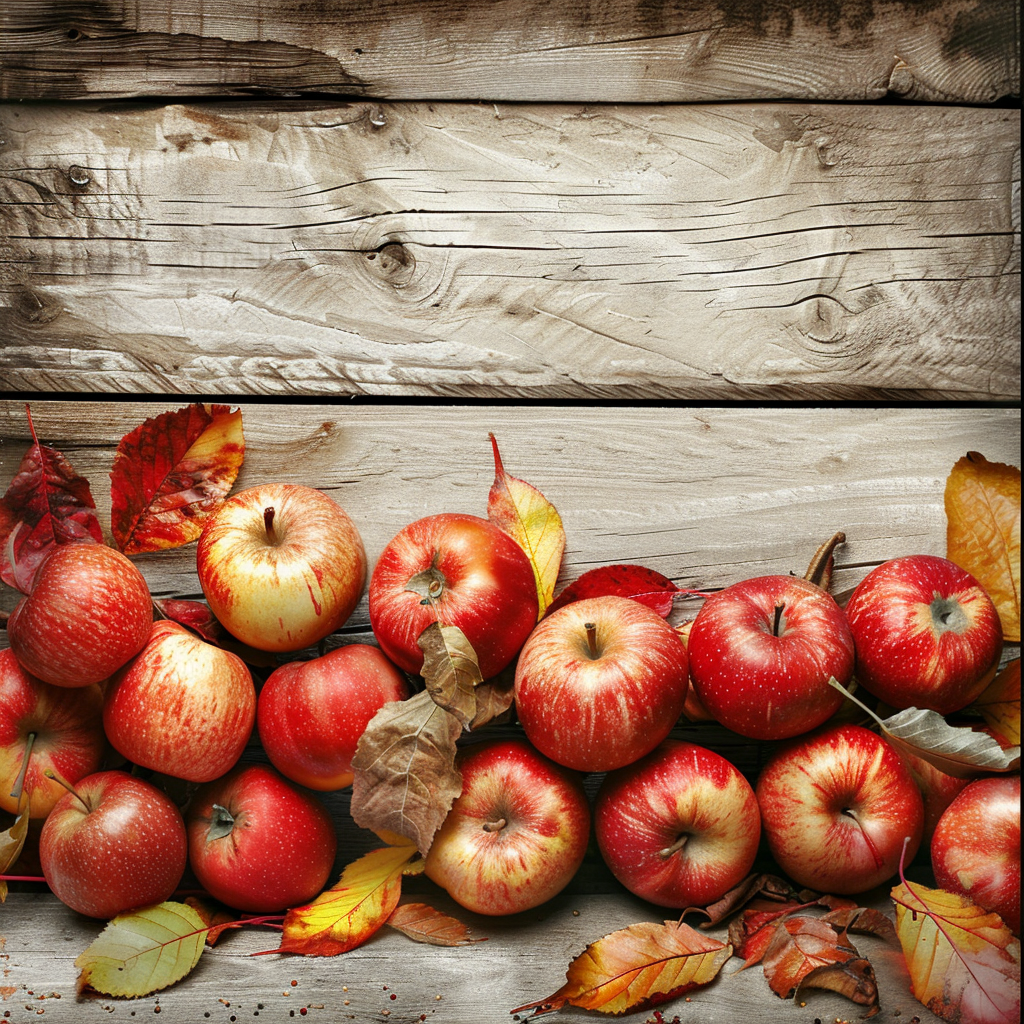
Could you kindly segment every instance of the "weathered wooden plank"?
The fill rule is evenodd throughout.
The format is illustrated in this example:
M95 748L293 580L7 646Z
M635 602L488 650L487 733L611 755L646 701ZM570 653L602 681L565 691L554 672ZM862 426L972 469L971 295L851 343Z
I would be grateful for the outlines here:
M787 105L624 106L266 103L241 105L0 107L0 303L0 386L8 389L259 394L743 398L1018 398L1020 393L1019 111L1004 109Z
M172 0L143 4L114 0L11 0L0 24L0 99L68 99L146 95L169 96L328 93L395 99L610 101L689 101L774 98L863 100L894 94L920 100L984 103L1019 92L1019 5L1013 0L899 0L868 4L851 1L796 0L784 4L729 0L678 0L672 3L593 0L573 4L509 0L318 0L314 3L291 0Z

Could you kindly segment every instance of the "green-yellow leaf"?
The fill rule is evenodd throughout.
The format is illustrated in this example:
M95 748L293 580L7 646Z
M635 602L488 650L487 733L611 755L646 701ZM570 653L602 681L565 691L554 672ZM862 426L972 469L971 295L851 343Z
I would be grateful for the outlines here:
M208 929L197 911L182 903L166 902L119 915L110 921L98 937L74 962L79 969L78 991L88 988L110 996L140 997L170 986L191 972L202 954Z

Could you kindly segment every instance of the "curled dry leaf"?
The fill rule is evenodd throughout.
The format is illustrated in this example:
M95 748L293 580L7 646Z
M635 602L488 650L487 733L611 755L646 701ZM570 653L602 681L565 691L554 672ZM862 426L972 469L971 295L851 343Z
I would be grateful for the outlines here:
M437 705L425 690L404 701L387 703L372 719L360 739L352 765L354 776L351 809L353 819L360 827L406 837L425 855L437 831L462 788L461 775L455 766L456 741L463 727L455 716Z
M176 411L165 413L146 421L121 439L116 452L111 477L111 527L118 548L128 555L177 547L197 539L204 523L229 493L241 467L244 455L241 411L231 412L228 406L194 404Z
M1020 746L1004 749L993 737L965 726L952 726L939 714L929 709L907 708L883 720L834 679L828 681L864 710L880 725L883 736L902 753L923 759L945 774L958 778L967 778L990 772L1004 773L1018 771L1020 767Z
M467 926L453 917L423 903L409 903L397 907L388 919L387 924L400 931L414 941L439 946L450 947L466 945L486 941L486 937L476 938L472 937Z
M971 707L982 715L986 723L1004 742L1004 746L1020 745L1020 659L1017 658L1004 667Z
M896 907L896 928L910 975L912 994L935 1014L955 1024L1017 1024L1020 1019L1020 945L998 915L987 912L960 895L903 881L890 892Z
M0 875L8 873L21 855L28 833L30 819L27 793L22 791L19 802L19 812L14 821L7 829L0 833ZM5 902L8 891L7 882L0 877L0 903Z
M511 1010L512 1014L532 1009L534 1017L560 1009L567 1004L610 1014L619 1014L661 1003L712 981L732 954L732 948L679 922L667 921L662 924L643 922L609 934L593 943L568 966L566 984L549 998Z
M976 452L970 452L953 466L946 483L945 506L947 517L947 557L976 578L988 593L999 612L1005 639L1011 642L1020 641L1020 546L1021 472L1019 468L1000 463L992 463Z
M666 619L672 611L675 595L682 592L674 582L656 571L637 565L617 564L596 568L583 574L562 590L558 597L548 608L549 613L575 601L587 598L612 595L631 598L651 608Z
M825 964L813 969L801 979L794 992L794 999L798 1001L806 989L814 988L832 991L842 995L856 1003L868 1007L868 1011L860 1016L862 1020L875 1016L880 1010L877 981L872 966L868 960L859 957L840 962Z
M37 569L54 547L74 543L102 543L103 537L88 481L76 472L59 450L40 444L29 412L25 407L33 443L23 457L18 470L0 501L0 579L28 594Z
M692 907L683 911L681 918L692 912L704 913L708 919L700 923L699 928L706 929L713 927L757 897L761 897L766 900L787 901L794 895L793 887L781 877L770 874L761 873L750 875L740 883L706 908Z
M776 927L763 957L764 973L773 991L782 998L788 998L802 979L813 970L824 965L844 962L859 957L857 951L841 942L832 926L818 919L806 917L798 917L781 921Z
M78 992L89 988L109 996L140 997L167 987L189 974L202 955L208 928L195 909L181 903L166 902L121 914L110 921L98 937L74 962L79 969Z
M488 496L488 518L521 546L527 555L533 568L538 594L538 617L542 616L552 599L565 547L565 533L559 513L537 488L507 473L503 466L496 439L492 432L490 436L495 465L495 479Z
M841 931L873 935L895 945L899 943L894 924L890 918L873 908L856 907L831 910L820 918Z
M286 952L314 956L335 956L361 945L386 923L398 904L404 870L417 851L412 846L378 848L346 866L338 882L308 905L288 910L285 916L281 946L272 952Z
M501 719L510 709L514 701L515 664L514 663L495 676L476 687L476 714L469 726L470 731L475 730L493 721Z
M782 919L798 911L814 906L814 902L798 902L791 900L780 903L758 898L737 918L730 924L728 934L729 941L733 946L736 954L744 960L744 969L761 962L775 932L776 927Z
M804 578L829 593L831 587L834 569L834 556L835 548L846 542L846 536L844 532L838 530L831 538L820 546L812 557Z
M435 621L425 628L416 641L425 655L421 672L425 682L426 690L437 705L455 716L465 728L475 720L477 712L476 689L483 681L476 654L469 640L458 626L443 625Z

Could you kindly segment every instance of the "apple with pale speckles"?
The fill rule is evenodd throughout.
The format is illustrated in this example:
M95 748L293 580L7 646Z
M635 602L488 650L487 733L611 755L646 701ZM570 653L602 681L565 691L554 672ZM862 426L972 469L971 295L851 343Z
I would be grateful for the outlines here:
M42 872L52 891L67 905L82 914L97 918L107 919L134 908L164 901L172 895L181 880L187 860L186 832L181 814L168 796L149 782L121 771L106 771L84 777L58 801L43 825L39 849Z
M514 684L516 709L528 739L545 755L570 768L587 772L609 771L631 763L650 751L667 736L683 710L689 685L687 650L681 637L660 615L641 603L621 596L601 596L569 603L542 620L529 637L518 659Z
M274 482L243 490L226 501L205 525L197 546L197 571L205 595L215 616L235 637L257 649L276 652L294 651L315 644L340 627L349 617L360 599L366 578L366 556L360 534L348 514L329 495L308 486Z
M662 906L680 909L711 904L743 880L755 861L761 830L759 809L753 789L741 773L723 756L693 743L668 739L638 762L609 773L601 784L594 810L595 833L601 854L614 876L635 895Z
M249 739L255 719L257 699L252 677L244 662L236 655L202 640L177 623L164 620L154 624L146 647L109 681L103 708L103 724L110 742L125 758L139 765L191 782L209 782L228 771L238 760Z
M188 810L187 825L190 863L199 882L213 897L236 909L253 913L271 913L308 902L324 888L334 864L337 844L331 816L317 798L296 788L271 767L263 765L241 765L222 778L199 788Z
M826 722L842 705L843 695L828 684L831 676L845 686L849 684L854 668L854 641L842 609L826 591L801 578L780 575L759 577L739 582L707 598L690 629L688 645L691 680L704 707L719 723L748 738L773 741L797 736Z
M425 873L470 911L491 916L517 913L540 905L561 891L579 868L587 848L590 823L589 807L579 776L548 760L524 740L493 740L461 749L456 762L462 775L463 789L433 840L426 858Z

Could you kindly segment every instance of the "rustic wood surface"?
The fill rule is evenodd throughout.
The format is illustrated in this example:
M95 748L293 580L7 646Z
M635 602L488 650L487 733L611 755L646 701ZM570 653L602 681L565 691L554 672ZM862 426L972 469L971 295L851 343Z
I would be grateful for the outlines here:
M113 0L9 0L0 23L0 99L68 99L148 95L165 96L329 93L384 98L592 101L688 101L773 98L865 100L892 94L917 100L979 103L1019 92L1019 4L1012 0L899 0L867 4L850 0L796 0L785 4L744 0L688 0L672 3L594 0L575 3L505 0L316 0L166 0L142 4Z
M249 394L740 398L1017 399L1020 393L1019 109L816 105L606 106L279 102L235 104L2 107L0 116L0 387L9 390Z

